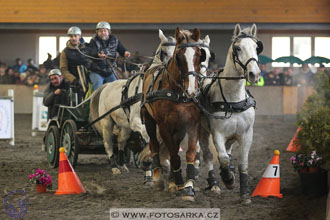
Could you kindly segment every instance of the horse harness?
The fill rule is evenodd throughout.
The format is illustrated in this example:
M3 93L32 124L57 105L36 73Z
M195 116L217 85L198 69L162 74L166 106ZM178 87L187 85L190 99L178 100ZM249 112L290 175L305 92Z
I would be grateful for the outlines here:
M244 64L239 60L238 55L238 47L236 46L235 45L236 40L232 43L232 55L233 61L236 68L236 63L240 65L244 71L244 76L246 76L247 69L247 65L252 61L258 62L256 63L259 64L259 61L256 59L252 57L253 58L248 59L246 63ZM263 50L263 43L258 39L257 38L250 35L248 35L244 33L243 33L236 37L236 39L237 39L250 38L255 41L255 42L257 45L257 55L259 55Z
M128 110L130 113L129 107L134 104L142 100L143 94L141 93L137 93L138 91L138 84L135 90L135 95L129 98L127 94L130 83L134 80L132 79L136 78L138 75L139 77L139 81L144 78L144 73L137 73L129 78L127 81L126 85L123 86L122 90L122 94L121 103L118 105L112 108L102 115L96 119L85 126L83 126L83 129L85 129L99 121L111 113L118 109L123 108L123 109L127 116L128 122L129 120L129 113L127 113L125 109L129 109Z
M163 99L180 103L183 103L194 102L194 101L196 97L190 97L185 91L185 90L182 85L184 81L185 77L190 76L188 75L193 75L197 77L201 77L199 76L201 75L194 71L191 71L181 77L183 79L182 80L181 84L180 84L175 81L174 82L176 86L182 90L182 94L180 91L179 93L172 90L164 89L160 89L163 81L164 79L165 71L167 71L167 79L169 83L170 87L171 87L170 79L170 75L167 68L168 64L170 63L173 58L175 62L178 67L176 57L172 57L168 62L167 64L156 67L154 68L157 68L153 74L153 80L151 84L150 84L146 93L146 97L144 102L140 105L142 106L146 104L144 103L150 103L160 99ZM181 45L178 46L179 50L180 49L188 47L197 47L206 46L206 45L196 42L188 42L188 43ZM168 46L172 46L172 43L167 45L166 43L163 45ZM156 83L159 78L158 84L156 86ZM156 90L154 92L154 89L158 89Z
M214 118L219 119L227 119L231 117L232 113L238 113L243 112L247 110L252 107L255 108L256 106L256 102L254 98L248 89L246 89L246 97L244 100L237 102L228 102L225 97L223 93L223 90L220 81L221 79L230 80L239 80L235 78L225 77L214 77L210 84L208 84L202 92L202 100L203 106L207 106L207 115ZM209 91L213 83L217 82L215 81L218 81L219 88L221 93L221 95L224 101L222 102L213 102L211 103L207 97ZM216 112L225 112L225 116L221 116L215 117L216 116L212 114ZM230 113L229 117L227 114ZM221 71L219 71L220 75Z
M121 104L123 103L122 107L124 111L127 116L129 122L130 106L142 100L143 94L144 93L138 93L139 86L141 79L142 81L144 77L144 73L140 72L140 73L135 74L127 80L126 84L122 87L122 93L121 100ZM135 88L135 91L134 96L128 97L128 90L132 81L137 77L139 77L139 80Z

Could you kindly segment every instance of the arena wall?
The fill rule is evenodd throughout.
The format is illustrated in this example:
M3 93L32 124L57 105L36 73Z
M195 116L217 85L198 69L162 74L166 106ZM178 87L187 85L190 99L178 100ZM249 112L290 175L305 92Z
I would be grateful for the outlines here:
M304 101L313 91L312 87L296 87L267 86L263 87L248 87L257 102L256 115L294 115L301 108ZM8 89L14 89L15 99L15 114L32 114L32 104L33 88L31 87L16 85L0 85L0 96L7 96ZM40 86L38 91L43 91L46 86Z
M170 0L164 0L160 1L150 0L139 1L131 0L102 0L96 1L82 0L78 2L65 0L49 1L40 0L34 1L8 0L1 0L0 17L0 22L10 23L94 23L102 20L106 20L115 23L216 23L222 22L227 23L241 22L282 23L330 23L330 5L328 0L284 0L270 1L260 0L248 1L244 0L232 1L187 0L176 1Z

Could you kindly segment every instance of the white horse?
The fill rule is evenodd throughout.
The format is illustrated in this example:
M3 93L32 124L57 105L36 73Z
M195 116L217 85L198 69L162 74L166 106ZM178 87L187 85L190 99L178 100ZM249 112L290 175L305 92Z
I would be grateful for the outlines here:
M117 174L121 173L119 168L127 169L123 162L123 155L124 149L132 131L140 133L147 144L149 140L145 127L142 123L140 115L141 101L139 100L126 108L119 108L106 116L93 125L96 130L103 138L104 146L111 165L113 174ZM120 105L122 98L122 88L126 85L128 80L119 80L105 84L92 94L90 105L90 123L116 106ZM154 59L153 67L169 60L175 48L175 41L172 45L169 43L173 42L172 38L166 38L163 34L161 30L159 30L159 37L161 41ZM129 98L139 93L142 93L143 74L140 74L134 78L127 87L127 97ZM113 145L112 138L115 125L119 131L118 137L119 167L118 166L113 153ZM169 57L163 54L169 54Z
M255 101L245 87L246 80L253 84L258 81L260 73L258 65L258 55L262 50L262 43L256 37L257 29L254 23L252 27L241 30L240 25L236 24L231 45L228 52L224 70L220 77L212 80L206 80L203 86L205 98L209 100L211 113L219 118L208 117L208 125L213 138L214 144L218 153L218 158L220 163L221 177L225 185L229 189L233 189L235 181L235 177L229 166L231 157L232 144L237 141L240 148L239 168L240 182L240 194L242 203L247 204L251 202L249 189L248 176L248 156L253 137L253 127L255 116ZM208 135L204 134L204 138L200 138L200 142L203 152L205 161L209 170L210 188L213 181L217 182L214 175L213 164L213 157L209 154L208 139Z

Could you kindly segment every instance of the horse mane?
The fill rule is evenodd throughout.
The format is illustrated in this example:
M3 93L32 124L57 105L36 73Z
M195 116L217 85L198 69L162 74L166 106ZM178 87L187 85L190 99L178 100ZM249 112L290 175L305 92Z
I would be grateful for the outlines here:
M90 104L90 108L89 121L91 122L95 120L99 117L99 101L101 93L103 90L103 88L108 84L103 84L102 86L92 93L91 98ZM93 125L96 129L96 131L102 131L102 129L99 122L98 122ZM100 135L102 135L101 133Z

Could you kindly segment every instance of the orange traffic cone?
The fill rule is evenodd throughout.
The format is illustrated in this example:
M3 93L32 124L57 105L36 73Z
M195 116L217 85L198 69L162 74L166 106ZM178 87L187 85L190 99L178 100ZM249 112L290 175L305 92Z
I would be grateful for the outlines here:
M300 148L300 144L297 143L298 138L298 134L301 129L301 127L298 127L297 131L296 132L290 142L286 150L286 151L297 152L297 150L301 149Z
M65 149L62 146L59 150L60 154L59 165L58 185L58 189L55 194L57 195L64 194L77 194L84 193L86 192L80 181L79 177L77 176L68 159L65 153Z
M280 192L280 175L279 158L279 154L280 154L279 150L275 150L273 158L264 173L263 176L257 186L252 195L252 197L257 196L265 197L272 196L280 198L284 197L283 196Z

